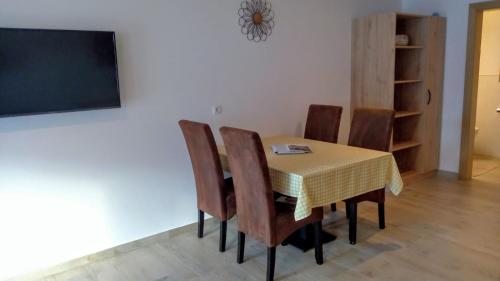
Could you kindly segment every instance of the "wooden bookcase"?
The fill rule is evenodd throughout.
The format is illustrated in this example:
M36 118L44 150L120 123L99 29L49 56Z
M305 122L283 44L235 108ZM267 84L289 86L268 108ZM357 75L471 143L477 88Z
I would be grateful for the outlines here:
M352 110L359 107L380 108L390 108L396 110L396 118L393 133L392 151L406 183L432 174L437 171L439 163L444 62L446 19L441 17L396 13L390 13L356 19L353 24L352 49ZM407 34L410 38L409 46L395 46L396 34Z

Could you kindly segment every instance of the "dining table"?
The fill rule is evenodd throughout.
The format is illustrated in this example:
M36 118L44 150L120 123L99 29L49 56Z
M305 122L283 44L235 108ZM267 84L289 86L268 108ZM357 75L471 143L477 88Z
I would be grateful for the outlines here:
M266 156L273 190L278 193L296 199L296 204L293 217L298 221L309 216L314 208L322 207L373 191L385 188L395 195L399 195L403 189L403 182L396 161L391 153L313 140L290 136L275 136L261 138ZM313 247L312 227L308 227L295 234L288 242L293 245L305 251ZM275 154L272 149L272 145L305 145L311 149L311 153L297 154ZM230 171L227 155L224 146L219 146L218 149L223 169L228 172ZM329 233L323 232L323 243L335 240L335 236Z

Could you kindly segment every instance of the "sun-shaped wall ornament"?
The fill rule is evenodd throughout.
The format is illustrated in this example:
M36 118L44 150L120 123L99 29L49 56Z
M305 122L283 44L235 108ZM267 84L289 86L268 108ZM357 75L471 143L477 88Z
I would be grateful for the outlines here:
M248 40L256 42L266 41L271 34L275 24L274 21L274 11L272 10L272 6L269 0L245 0L241 3L241 7L238 12L240 17L239 22L240 27L241 25L241 32L246 35Z

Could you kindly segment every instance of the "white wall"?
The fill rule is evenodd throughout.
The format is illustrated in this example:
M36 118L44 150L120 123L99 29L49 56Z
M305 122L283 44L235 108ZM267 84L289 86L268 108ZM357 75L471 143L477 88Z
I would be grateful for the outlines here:
M269 41L261 44L249 43L240 32L237 14L240 1L228 0L84 0L76 1L54 0L0 0L0 27L111 30L117 31L119 65L123 104L121 109L9 118L0 119L0 250L0 278L71 259L194 222L196 213L194 182L187 152L176 121L185 118L209 122L215 131L223 124L256 130L265 135L302 134L307 107L311 103L342 104L345 108L341 139L346 140L350 97L350 37L352 16L400 9L400 0L307 0L272 0L276 13L276 28ZM225 108L222 115L212 117L210 106L220 104Z
M496 76L498 79L500 68L500 8L495 10L489 10L484 12L482 34L481 47L480 70L480 75L485 76Z
M402 5L403 11L411 13L430 14L437 11L442 16L447 17L447 32L445 66L444 99L441 151L440 169L453 172L458 172L459 166L463 104L466 50L469 4L476 2L485 2L481 0L402 0Z
M478 135L476 136L474 150L476 154L492 156L500 158L500 134L498 130L500 126L500 114L496 110L500 105L500 83L499 79L500 63L500 38L499 34L500 28L500 10L493 10L484 12L480 67L480 72L478 92L476 127L480 130Z

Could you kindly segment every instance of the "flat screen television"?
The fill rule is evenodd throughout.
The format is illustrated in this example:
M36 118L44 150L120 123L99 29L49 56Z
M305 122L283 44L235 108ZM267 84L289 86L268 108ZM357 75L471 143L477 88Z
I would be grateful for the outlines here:
M0 117L85 110L109 108L121 107L118 74L115 37L115 32L24 29L0 28Z

